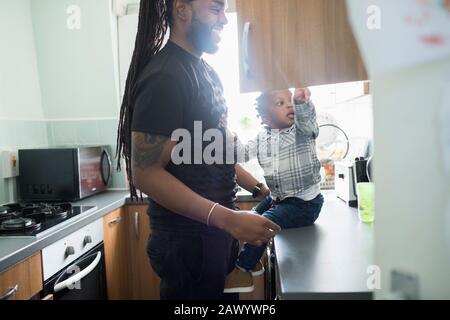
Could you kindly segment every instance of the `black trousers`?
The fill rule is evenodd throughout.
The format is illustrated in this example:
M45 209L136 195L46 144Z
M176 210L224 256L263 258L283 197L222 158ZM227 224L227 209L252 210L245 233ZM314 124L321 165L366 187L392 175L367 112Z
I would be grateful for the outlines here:
M238 294L223 294L225 276L234 269L239 249L239 242L226 233L216 228L206 228L201 231L178 230L174 231L153 230L148 242L147 251L152 267L161 279L160 290L161 300L231 300L238 299Z

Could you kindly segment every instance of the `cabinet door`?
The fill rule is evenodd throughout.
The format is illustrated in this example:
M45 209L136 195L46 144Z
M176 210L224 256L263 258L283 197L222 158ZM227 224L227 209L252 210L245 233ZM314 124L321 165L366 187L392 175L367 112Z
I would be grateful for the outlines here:
M160 280L151 267L147 253L147 244L151 231L147 212L148 206L144 205L133 205L127 207L127 212L129 219L129 250L131 257L131 263L132 273L131 277L132 291L132 298L138 300L157 300L160 298L159 291Z
M130 256L128 250L128 245L127 241L128 237L127 216L124 208L120 208L103 217L104 231L104 243L107 285L108 299L116 300L121 299L131 299L130 282L130 273L131 271L129 266Z
M41 254L39 252L7 270L0 273L0 298L14 300L28 300L41 291L43 287L43 280L41 262Z
M367 80L367 74L354 37L348 21L345 0L237 0L238 25L239 35L241 92L264 91L363 80Z

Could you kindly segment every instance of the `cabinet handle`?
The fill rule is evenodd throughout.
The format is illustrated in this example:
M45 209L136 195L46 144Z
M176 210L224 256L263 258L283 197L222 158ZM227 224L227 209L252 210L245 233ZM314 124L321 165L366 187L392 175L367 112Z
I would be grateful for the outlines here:
M120 222L122 218L119 216L109 221L109 223L110 225L119 223Z
M135 219L135 231L136 239L139 240L140 238L139 220L139 212L135 212L134 221Z
M18 284L17 284L12 288L4 295L0 297L0 300L8 300L15 295L16 295L16 294L18 290Z
M251 26L251 22L247 22L244 24L242 41L243 61L244 73L246 78L250 78L251 74L249 64L249 54L248 50L249 34Z

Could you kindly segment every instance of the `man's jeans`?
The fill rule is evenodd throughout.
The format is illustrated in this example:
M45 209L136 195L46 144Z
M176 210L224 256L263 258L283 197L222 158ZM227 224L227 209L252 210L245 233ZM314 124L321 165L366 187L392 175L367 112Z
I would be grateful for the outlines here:
M291 228L296 228L313 225L318 217L322 207L324 200L323 196L321 194L311 201L304 201L299 198L288 198L279 202L273 202L273 199L269 196L258 205L255 209L256 212L279 225L282 229ZM236 263L238 267L247 271L253 270L265 251L267 244L260 246L255 246L245 243L240 253Z

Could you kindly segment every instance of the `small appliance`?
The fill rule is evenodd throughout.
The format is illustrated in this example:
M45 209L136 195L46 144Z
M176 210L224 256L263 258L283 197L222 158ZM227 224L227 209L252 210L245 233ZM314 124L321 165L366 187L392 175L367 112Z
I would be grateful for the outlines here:
M356 187L354 177L354 170L353 172L354 163L349 160L344 160L335 162L335 188L337 197L346 202L349 206L356 207L357 205L357 198Z
M78 148L38 149L26 150L19 150L19 197L22 202L70 202L79 200L106 190L109 181L111 177L112 169L110 157L105 148L101 147L80 147Z
M358 203L357 198L357 184L361 182L369 182L369 179L367 175L367 166L368 160L362 157L359 157L354 160L347 160L339 161L335 162L335 188L338 199L339 198L346 202L349 206L353 207L357 207Z

